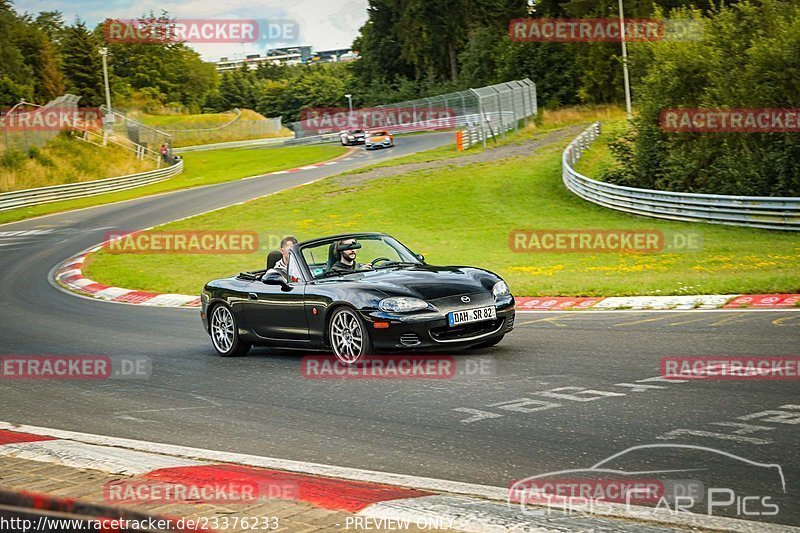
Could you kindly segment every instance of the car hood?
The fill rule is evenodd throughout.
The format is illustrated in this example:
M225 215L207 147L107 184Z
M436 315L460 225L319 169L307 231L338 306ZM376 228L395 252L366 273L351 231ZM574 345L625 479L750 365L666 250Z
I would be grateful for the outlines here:
M374 137L369 137L368 141L369 140L371 142L383 142L383 141L388 139L388 137L386 136L378 136Z
M339 279L361 287L379 290L389 296L408 296L428 300L492 290L493 285L501 278L488 271L471 267L418 265L393 268L380 268L373 271L350 274Z

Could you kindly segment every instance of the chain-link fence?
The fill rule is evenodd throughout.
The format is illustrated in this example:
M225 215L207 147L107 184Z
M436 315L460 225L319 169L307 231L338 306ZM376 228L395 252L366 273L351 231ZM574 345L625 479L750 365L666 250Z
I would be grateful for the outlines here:
M470 90L475 96L477 101L479 120L471 124L465 124L478 126L483 144L485 147L487 136L499 136L504 139L505 132L512 129L518 130L520 120L537 115L536 87L534 83L527 78Z
M111 142L134 152L139 159L148 158L157 161L171 162L172 154L172 138L170 134L146 125L124 114L113 111L109 112L105 105L100 107L103 114L106 127L102 133L102 143ZM97 143L97 139L84 137L85 139Z
M215 143L231 141L257 139L280 135L282 127L281 117L251 119L246 116L238 109L234 109L231 113L231 120L221 125L216 125L211 122L204 124L200 123L194 128L172 129L162 128L164 132L169 133L172 139L172 147L183 147L201 144Z
M77 115L79 97L71 94L66 94L53 100L42 106L28 102L22 101L6 111L0 111L0 129L2 130L0 142L0 152L11 151L26 151L33 147L42 147L64 130L72 128L71 120L63 121L63 117L73 117Z
M528 78L509 82L430 97L384 105L344 112L344 123L333 114L325 116L326 109L314 117L291 123L288 127L294 132L296 138L303 138L356 127L364 129L385 128L393 132L405 132L432 129L451 129L466 126L476 126L482 130L481 137L485 145L486 138L495 135L504 136L506 131L518 128L520 122L537 114L536 86ZM440 120L432 127L429 117L447 115L448 120ZM348 120L354 116L357 120Z
M98 109L90 108L81 108L77 105L81 97L66 93L42 106L22 101L7 111L0 113L0 153L8 151L27 151L34 147L43 147L62 132L69 131L82 140L103 146L111 143L131 151L140 159L147 158L157 161L168 161L171 157L171 139L169 134L144 125L117 112L108 113L104 106ZM166 158L162 152L162 145L167 150Z

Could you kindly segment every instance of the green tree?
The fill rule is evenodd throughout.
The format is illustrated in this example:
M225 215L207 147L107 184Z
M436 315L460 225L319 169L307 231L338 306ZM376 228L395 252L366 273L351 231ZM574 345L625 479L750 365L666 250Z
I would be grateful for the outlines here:
M219 79L213 64L203 62L200 58L199 54L183 43L173 40L167 32L175 22L165 11L158 16L151 13L137 19L137 24L144 30L152 29L164 38L140 42L107 42L110 54L109 59L112 72L112 84L119 87L120 96L148 88L156 90L162 102L179 102L194 110L199 110L209 94L217 88ZM112 21L107 20L96 28L94 33L97 39L104 39L104 26Z
M632 59L641 67L646 67L646 74L634 87L639 112L633 132L616 152L622 155L623 170L609 173L608 180L630 185L680 191L722 194L800 196L800 144L795 133L672 133L661 130L660 114L663 109L684 108L770 108L793 109L800 107L800 5L789 0L762 0L756 4L747 2L721 7L705 20L704 38L700 40L651 43L639 48ZM681 10L670 13L671 18L702 20L700 11Z
M62 48L64 74L66 78L66 86L68 91L81 97L81 104L87 106L99 106L104 103L103 90L103 79L101 58L98 52L100 44L93 34L86 29L85 24L78 19L75 24L66 28Z
M45 102L64 94L65 84L60 65L61 57L48 34L26 15L20 20L25 24L21 25L15 40L16 45L23 57L26 64L30 69L35 99L40 102Z
M6 0L0 0L0 105L7 106L13 105L23 98L29 100L33 98L33 92L32 73L30 68L25 62L24 57L17 44L16 40L20 33L24 31L24 23L19 20L10 3Z

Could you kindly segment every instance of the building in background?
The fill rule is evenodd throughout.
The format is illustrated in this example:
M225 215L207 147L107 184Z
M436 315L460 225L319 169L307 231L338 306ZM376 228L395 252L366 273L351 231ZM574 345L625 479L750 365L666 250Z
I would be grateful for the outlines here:
M266 63L291 65L309 63L322 63L352 61L358 58L358 54L350 49L341 49L312 52L312 46L299 46L268 50L265 55L257 54L250 54L243 58L233 59L223 57L215 63L217 72L235 71L246 65L249 69L256 70L260 64Z

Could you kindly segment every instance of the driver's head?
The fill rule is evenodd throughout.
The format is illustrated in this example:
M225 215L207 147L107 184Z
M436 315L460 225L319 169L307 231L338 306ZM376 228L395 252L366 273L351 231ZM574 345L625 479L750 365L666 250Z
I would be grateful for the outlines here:
M288 257L289 249L293 246L298 242L296 238L292 236L287 236L281 240L280 247L280 251L282 255L283 259L285 263L288 261Z
M357 253L355 246L357 242L355 238L340 240L337 244L337 249L340 250L340 256L341 260L348 262L352 262L355 260Z

